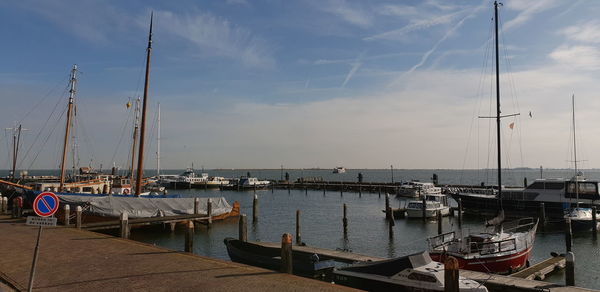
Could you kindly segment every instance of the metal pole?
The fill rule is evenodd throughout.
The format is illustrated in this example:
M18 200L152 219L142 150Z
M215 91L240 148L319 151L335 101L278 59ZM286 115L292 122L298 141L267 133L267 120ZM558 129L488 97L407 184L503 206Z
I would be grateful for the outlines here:
M30 276L28 288L28 292L31 292L33 288L33 283L35 274L35 270L39 253L39 249L40 241L42 230L42 226L39 226L37 239L34 253L33 260L30 273Z

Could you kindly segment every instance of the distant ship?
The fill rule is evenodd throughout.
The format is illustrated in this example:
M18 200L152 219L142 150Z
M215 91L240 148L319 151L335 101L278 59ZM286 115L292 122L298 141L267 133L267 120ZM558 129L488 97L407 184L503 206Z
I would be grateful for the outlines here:
M333 173L345 173L346 171L347 170L343 167L336 167L333 169Z

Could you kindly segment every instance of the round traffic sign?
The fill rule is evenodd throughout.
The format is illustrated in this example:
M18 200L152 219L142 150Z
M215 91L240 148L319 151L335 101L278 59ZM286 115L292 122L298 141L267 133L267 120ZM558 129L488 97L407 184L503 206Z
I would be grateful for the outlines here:
M33 209L35 213L39 216L43 217L47 217L53 215L57 211L59 204L59 200L57 196L53 193L49 192L45 192L38 195L35 199L33 203Z

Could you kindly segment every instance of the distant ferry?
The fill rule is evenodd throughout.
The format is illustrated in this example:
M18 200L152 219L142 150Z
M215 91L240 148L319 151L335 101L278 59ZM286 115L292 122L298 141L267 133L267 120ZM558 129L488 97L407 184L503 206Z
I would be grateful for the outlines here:
M345 173L346 171L347 170L343 167L336 167L333 169L333 173Z

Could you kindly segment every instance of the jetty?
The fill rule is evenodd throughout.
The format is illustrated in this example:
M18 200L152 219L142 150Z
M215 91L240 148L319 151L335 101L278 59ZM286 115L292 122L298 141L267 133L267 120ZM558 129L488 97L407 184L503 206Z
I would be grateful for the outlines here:
M250 266L163 248L156 246L74 228L54 227L47 227L43 229L33 290L37 291L187 291L358 291L350 288L320 281L272 271ZM0 224L0 290L27 291L29 277L38 228L33 226L26 226L21 219L10 219L6 216L1 216Z

